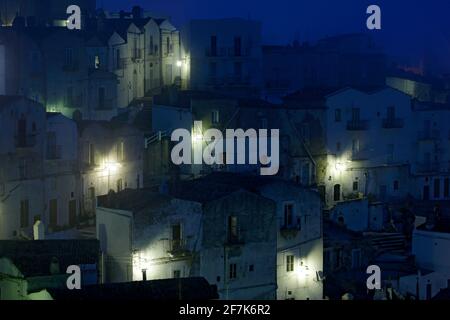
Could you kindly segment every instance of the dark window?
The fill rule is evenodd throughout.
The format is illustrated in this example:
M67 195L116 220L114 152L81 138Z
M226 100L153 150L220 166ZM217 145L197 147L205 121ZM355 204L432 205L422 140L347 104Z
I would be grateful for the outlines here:
M235 264L230 264L229 267L229 279L236 279L237 277L237 265Z
M88 156L88 160L90 165L95 165L95 149L94 144L90 143L92 144L89 144Z
M444 197L448 198L450 195L450 179L448 178L447 177L444 181Z
M103 109L107 106L105 106L105 101L106 91L104 87L100 87L98 90L98 107L99 109Z
M120 49L117 49L116 52L116 69L120 69L122 68L121 59Z
M171 46L170 39L168 36L166 39L166 49L167 53L171 53Z
M74 108L73 92L73 87L69 87L67 88L66 97L66 103L68 108Z
M181 278L181 271L179 270L174 270L173 273L173 278L176 279Z
M20 224L21 228L27 228L29 225L29 202L28 200L24 200L20 202Z
M22 115L18 121L18 131L17 146L20 147L26 147L27 141L27 122L25 116Z
M434 198L440 198L440 179L435 179L434 182Z
M153 54L154 48L154 43L153 36L150 36L150 38L149 43L150 41L149 48L149 53L152 54Z
M117 181L117 192L121 192L123 189L123 181L124 180L120 179L118 180Z
M395 180L397 181L394 181L393 187L395 191L398 191L399 189L399 181Z
M241 56L242 44L241 37L235 37L234 40L234 55L237 56Z
M176 224L172 225L172 248L173 250L177 250L181 248L182 244L182 237L181 228L181 224Z
M341 264L342 254L341 249L337 249L335 252L335 256L334 265L335 269L336 269L340 268Z
M254 270L254 265L253 264L249 266L249 272L253 272Z
M353 184L353 191L358 191L359 187L358 189L358 181L354 181Z
M341 109L336 109L335 112L335 122L341 122L342 115L341 114Z
M51 227L56 227L58 224L58 217L57 200L55 199L51 199L49 205L49 222Z
M242 76L242 63L240 62L236 62L234 65L234 75L236 79L237 80L241 80Z
M284 207L284 226L287 227L288 227L292 226L293 222L294 209L294 205L292 204L285 204Z
M361 250L359 249L356 249L352 250L352 267L353 269L357 269L361 267Z
M337 183L334 187L334 201L340 201L341 197L341 186L338 184Z
M286 272L293 272L294 270L294 265L295 257L293 255L290 255L286 256Z
M217 56L217 36L211 36L211 40L210 47L211 53L210 51L211 56Z
M352 108L352 121L356 122L360 120L360 109L358 108Z
M73 64L73 49L71 48L66 48L65 53L65 65L68 66L72 66Z

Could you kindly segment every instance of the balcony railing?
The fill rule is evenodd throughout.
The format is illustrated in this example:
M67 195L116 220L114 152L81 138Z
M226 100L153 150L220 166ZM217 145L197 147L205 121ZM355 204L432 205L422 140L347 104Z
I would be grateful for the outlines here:
M244 238L242 233L240 229L233 233L228 233L226 243L228 245L240 245L244 244Z
M366 120L351 120L347 122L347 130L352 131L363 131L368 129L368 121Z
M404 126L404 120L399 118L385 118L387 119L383 119L383 128L388 129L403 128Z
M185 239L177 239L175 240L169 240L169 253L174 256L179 256L186 255L190 253L190 250L188 249L187 242Z

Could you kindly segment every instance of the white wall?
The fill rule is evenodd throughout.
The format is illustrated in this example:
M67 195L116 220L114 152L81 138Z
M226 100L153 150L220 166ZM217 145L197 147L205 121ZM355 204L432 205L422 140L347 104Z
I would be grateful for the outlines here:
M446 233L433 232L422 230L415 230L413 234L412 245L412 252L416 257L416 261L419 268L422 268L435 271L450 272L450 255L448 255L448 249L450 245L450 234Z
M6 55L5 47L4 45L0 45L0 95L5 95L6 93L6 60L5 53Z
M102 282L108 283L121 282L128 282L133 280L132 273L132 224L133 216L131 212L106 208L98 207L96 211L96 230L97 238L100 242L100 247L104 257L103 268Z

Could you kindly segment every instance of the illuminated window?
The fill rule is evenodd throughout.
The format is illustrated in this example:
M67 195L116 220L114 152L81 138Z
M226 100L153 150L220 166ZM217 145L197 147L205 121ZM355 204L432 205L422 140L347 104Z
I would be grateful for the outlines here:
M95 69L99 69L100 67L100 58L97 54L95 57L95 62L94 60L95 65Z
M237 277L237 265L233 263L229 265L229 277L230 281L232 279L236 279Z
M218 124L219 122L219 112L218 110L214 110L213 112L212 110L212 123L214 124Z
M286 272L293 272L294 270L294 265L295 257L293 255L290 255L286 256Z

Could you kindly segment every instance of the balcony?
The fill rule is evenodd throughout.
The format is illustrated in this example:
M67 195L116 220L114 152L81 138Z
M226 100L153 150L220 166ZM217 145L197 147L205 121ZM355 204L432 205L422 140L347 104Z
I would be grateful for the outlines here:
M240 230L236 231L238 232L233 233L229 233L226 240L226 245L231 246L236 246L243 245L244 243L244 239Z
M361 131L368 130L368 126L369 122L366 120L351 120L347 122L347 130L350 131Z
M382 123L383 128L388 129L396 129L403 128L404 126L404 120L399 118L386 118L384 119L383 120L383 125Z
M418 140L423 141L431 141L440 139L440 131L438 130L423 130L418 133Z
M186 256L191 254L191 252L188 248L187 242L186 239L178 239L174 240L169 240L169 248L168 253L173 256L175 257Z
M301 231L301 227L300 224L293 224L289 225L283 224L280 228L280 232L281 236L285 238L290 238L298 236L296 235Z

